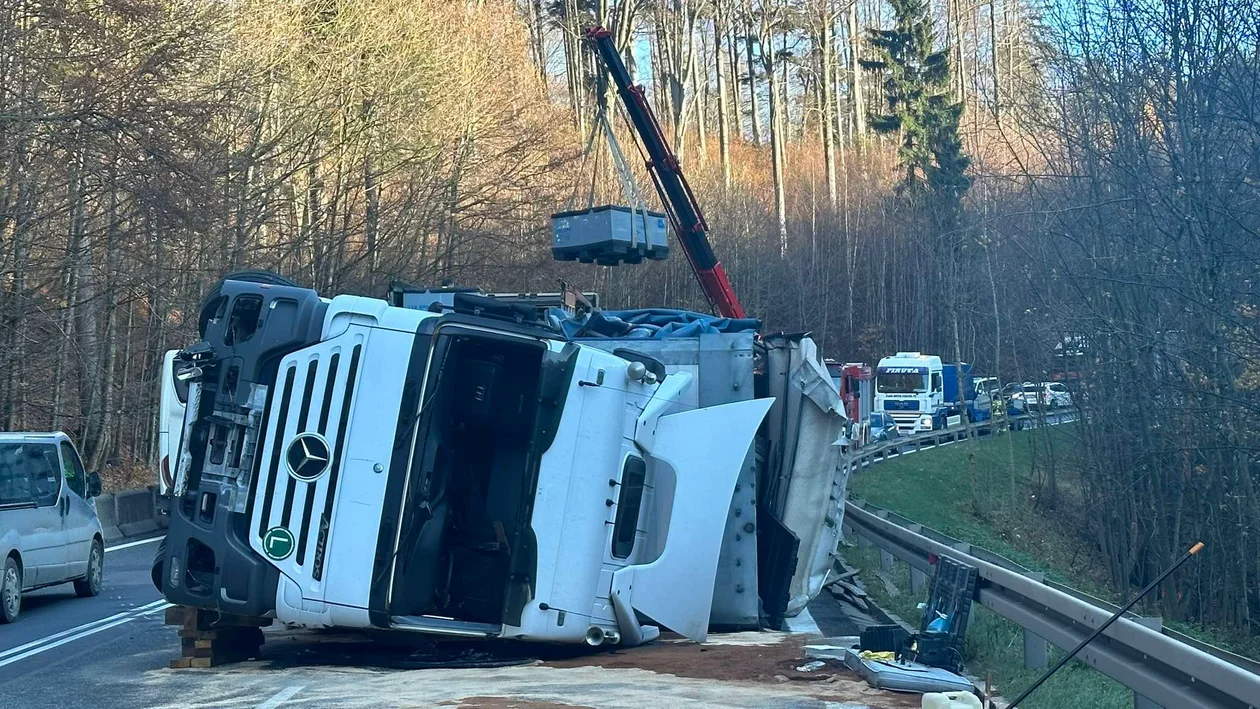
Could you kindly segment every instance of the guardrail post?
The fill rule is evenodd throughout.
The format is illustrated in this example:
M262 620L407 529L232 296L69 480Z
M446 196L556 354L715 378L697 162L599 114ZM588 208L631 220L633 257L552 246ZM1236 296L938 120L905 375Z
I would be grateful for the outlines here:
M869 549L873 545L871 541L867 538L859 533L855 533L858 548L862 550Z
M880 565L882 570L888 572L893 571L893 566L894 558L891 553L881 548L880 551ZM888 520L888 512L884 510L875 511L875 515L881 519Z
M1138 617L1130 619L1134 622L1157 632L1162 631L1162 617ZM1134 709L1162 709L1162 706L1146 697L1139 694L1135 691L1133 695L1134 699Z
M927 588L927 575L912 565L910 571L911 588L913 593L917 594L925 592ZM914 523L908 526L909 530L917 534L922 534L922 524Z
M1048 662L1050 642L1024 628L1023 632L1024 652L1024 664L1027 669L1040 669L1045 667ZM1044 572L1024 572L1028 578L1040 583L1044 583Z

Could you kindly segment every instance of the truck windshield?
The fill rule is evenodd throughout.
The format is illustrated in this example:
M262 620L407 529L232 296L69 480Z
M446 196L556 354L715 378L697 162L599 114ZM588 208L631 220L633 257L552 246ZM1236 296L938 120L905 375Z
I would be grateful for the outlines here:
M918 373L879 373L877 379L877 390L882 393L922 393L927 391L926 375Z

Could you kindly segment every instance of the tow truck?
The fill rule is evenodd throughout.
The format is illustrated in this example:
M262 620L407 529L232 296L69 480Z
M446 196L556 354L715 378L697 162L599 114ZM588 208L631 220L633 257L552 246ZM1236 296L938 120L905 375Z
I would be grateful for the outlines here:
M845 426L844 408L812 341L806 335L765 337L745 314L707 240L708 227L638 87L633 87L607 32L597 27L586 34L609 70L649 157L649 168L690 263L719 317L670 312L555 314L530 302L457 292L408 308L405 288L391 293L391 301L348 295L326 298L311 290L277 282L224 281L202 308L199 343L176 355L177 377L189 387L176 459L168 536L154 568L154 580L171 603L298 626L370 628L435 635L632 646L655 638L662 627L703 642L710 627L776 627L820 592L833 566L845 494L838 440ZM661 327L659 319L686 319L683 328Z

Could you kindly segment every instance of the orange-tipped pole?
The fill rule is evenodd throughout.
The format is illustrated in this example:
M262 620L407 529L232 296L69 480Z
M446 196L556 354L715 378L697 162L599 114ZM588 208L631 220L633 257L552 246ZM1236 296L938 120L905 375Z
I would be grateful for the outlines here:
M1013 709L1085 647L1140 600L1152 591L1168 576L1193 556L1197 555L1205 546L1203 542L1196 542L1187 552L1149 584L1071 651L1058 661L1055 665L1008 705L1008 709Z

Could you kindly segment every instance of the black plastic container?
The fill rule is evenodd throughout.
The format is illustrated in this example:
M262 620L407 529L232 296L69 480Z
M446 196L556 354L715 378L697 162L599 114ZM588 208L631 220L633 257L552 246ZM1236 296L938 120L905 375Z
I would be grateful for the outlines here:
M897 624L890 625L872 625L861 631L859 646L861 651L884 652L899 652L904 648L910 636L906 630Z
M977 568L941 556L937 561L928 601L924 612L918 640L918 662L956 672L962 672L962 651L971 608L976 592L978 576ZM929 629L930 623L940 615L947 616L948 620L945 632L934 632ZM945 643L945 649L937 651L937 643Z

